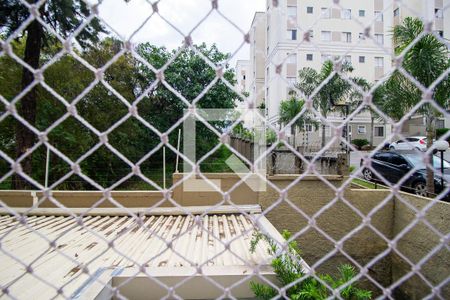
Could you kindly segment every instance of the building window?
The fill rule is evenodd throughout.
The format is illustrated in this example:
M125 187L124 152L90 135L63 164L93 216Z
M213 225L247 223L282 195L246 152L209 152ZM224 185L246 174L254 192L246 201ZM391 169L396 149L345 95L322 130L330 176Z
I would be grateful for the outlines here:
M331 137L331 127L328 125L326 125L325 128L325 136L327 137Z
M384 43L384 35L382 34L375 34L374 36L377 43L383 45Z
M287 60L286 60L288 64L297 64L297 54L295 53L291 53L293 54L288 54Z
M311 40L314 36L314 31L312 30L307 31L309 32L309 36Z
M330 18L330 9L328 8L321 8L321 18L327 19Z
M384 137L384 126L375 126L374 129L374 136L377 137Z
M444 32L442 31L438 31L438 33L440 37L444 37Z
M306 56L306 60L309 61L313 61L313 54L307 54Z
M331 32L329 31L321 31L321 40L326 42L331 41Z
M297 30L287 30L287 39L290 40L297 40Z
M359 33L359 39L361 40L365 40L365 36L364 33Z
M322 54L321 57L321 62L323 63L329 60L330 61L332 61L332 55L324 54Z
M366 134L366 126L364 125L358 125L357 128L357 133L360 134Z
M311 124L305 124L305 131L308 132L313 132L313 125Z
M365 63L365 56L359 56L359 63Z
M376 11L374 12L375 20L376 21L383 22L383 16L382 12L378 11Z
M351 62L351 57L350 55L346 55L345 57L344 55L343 61L344 63L349 64L351 65L352 61Z
M443 13L442 9L440 9L436 8L435 11L435 17L439 19L442 19L443 17Z
M383 68L384 66L384 58L382 57L375 57L375 67L379 68Z
M297 21L297 7L295 6L288 6L287 9L288 18L288 22L295 25Z
M351 43L352 41L352 36L351 32L343 32L343 41L347 43Z
M313 14L313 7L307 7L307 14Z
M292 87L296 84L296 77L287 77L287 80L289 84L289 86L293 86Z
M359 17L365 17L365 10L359 10Z
M400 9L398 8L394 10L394 17L397 16L401 15L400 14Z
M350 20L351 18L351 9L342 9L341 14L341 18L344 19Z

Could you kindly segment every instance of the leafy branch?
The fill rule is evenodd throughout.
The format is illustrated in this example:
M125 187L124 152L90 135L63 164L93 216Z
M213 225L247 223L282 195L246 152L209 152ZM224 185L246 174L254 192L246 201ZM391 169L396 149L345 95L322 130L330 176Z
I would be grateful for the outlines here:
M298 300L302 299L309 300L319 300L329 298L332 294L331 288L334 290L346 285L345 287L340 290L340 296L344 299L356 299L360 300L371 299L372 295L371 291L358 288L353 284L347 284L357 275L354 267L348 264L344 264L338 267L339 273L339 277L334 277L328 274L324 274L318 275L319 280L313 277L305 277L305 273L302 264L301 266L302 259L299 248L295 239L289 242L286 249L281 252L279 246L273 239L262 233L255 233L250 244L250 252L255 252L256 247L261 240L265 240L269 245L267 252L275 258L271 261L271 265L281 286L289 286L286 290L286 295L289 299ZM277 290L271 286L252 281L250 287L257 298L262 299L284 299L279 294ZM284 239L289 241L291 237L291 233L285 230L282 234ZM325 286L322 282L326 283Z

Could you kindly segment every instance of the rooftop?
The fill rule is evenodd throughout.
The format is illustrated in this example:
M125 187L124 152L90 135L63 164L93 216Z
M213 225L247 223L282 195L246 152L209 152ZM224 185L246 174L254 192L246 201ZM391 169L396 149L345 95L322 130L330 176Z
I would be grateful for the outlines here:
M136 214L140 217L117 213L109 215L94 213L77 218L72 215L59 215L62 213L47 214L53 209L34 210L34 215L25 216L4 214L0 216L0 232L2 236L0 258L2 269L0 273L0 285L8 287L8 292L12 297L24 299L33 297L50 298L57 296L57 289L61 287L64 297L96 296L100 294L111 279L118 276L130 277L134 280L145 278L150 275L155 277L167 275L184 277L195 275L199 266L204 274L209 272L213 277L215 272L222 277L232 275L238 278L253 270L255 264L267 266L270 261L266 243L259 243L256 253L250 253L249 247L255 228L255 222L258 222L258 227L279 235L264 216L247 208L245 213L222 209L223 213L199 214L200 210L192 210L194 214L167 214L163 212L159 215ZM228 242L230 249L225 249ZM248 290L248 283L244 285Z

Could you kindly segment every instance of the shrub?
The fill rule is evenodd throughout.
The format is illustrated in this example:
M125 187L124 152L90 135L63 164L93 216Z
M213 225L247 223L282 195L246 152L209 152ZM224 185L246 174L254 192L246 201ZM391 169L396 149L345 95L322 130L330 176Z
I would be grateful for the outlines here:
M439 128L437 129L436 130L436 139L438 139L445 134L450 130L449 128ZM448 142L450 139L450 137L448 137L447 140Z
M352 164L349 168L349 173L353 173L355 170L357 168L353 165Z
M362 147L366 145L369 145L369 141L366 139L354 139L353 141L352 139L352 144L353 144L358 147L358 148L360 151Z
M256 246L261 239L266 240L269 244L268 253L274 257L271 264L278 279L282 286L290 285L286 290L286 296L290 299L312 299L316 300L329 298L333 295L331 290L327 286L336 289L344 285L340 291L340 296L344 299L371 299L372 295L370 291L360 289L354 286L355 283L348 284L356 275L354 267L348 264L341 265L338 269L340 274L339 278L332 277L331 275L318 275L320 281L314 277L309 277L299 280L305 276L303 268L301 264L302 259L300 255L300 251L295 241L288 242L287 250L280 252L277 244L269 237L260 233L256 233L251 241L250 252L255 252ZM269 285L254 282L250 282L250 286L256 297L260 299L264 299L281 298L276 289ZM291 236L290 232L284 230L283 237L288 241ZM325 286L322 282L326 283Z

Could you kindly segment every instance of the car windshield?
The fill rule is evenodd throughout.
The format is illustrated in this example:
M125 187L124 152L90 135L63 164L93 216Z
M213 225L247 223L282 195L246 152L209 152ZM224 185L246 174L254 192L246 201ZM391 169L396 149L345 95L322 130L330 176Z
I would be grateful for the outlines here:
M415 168L420 169L426 169L426 166L421 155L411 154L405 154L405 156L412 164ZM441 160L439 157L435 156L433 156L433 164L435 168L439 169L441 166ZM450 163L445 160L444 161L444 168L450 168Z

